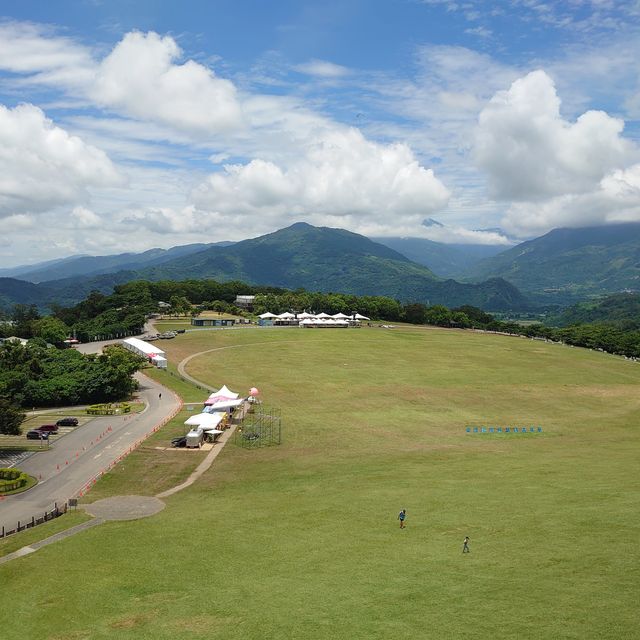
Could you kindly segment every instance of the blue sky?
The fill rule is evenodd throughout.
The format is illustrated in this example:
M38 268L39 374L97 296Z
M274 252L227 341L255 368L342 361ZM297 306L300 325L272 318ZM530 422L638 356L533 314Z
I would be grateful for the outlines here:
M502 243L540 235L555 227L596 225L640 219L640 2L601 0L466 2L448 0L232 1L135 2L88 0L48 3L27 0L0 7L0 213L5 231L0 239L0 267L80 253L105 254L206 241L236 240L273 231L300 220L376 236L419 236L445 242ZM430 217L445 226L422 225Z

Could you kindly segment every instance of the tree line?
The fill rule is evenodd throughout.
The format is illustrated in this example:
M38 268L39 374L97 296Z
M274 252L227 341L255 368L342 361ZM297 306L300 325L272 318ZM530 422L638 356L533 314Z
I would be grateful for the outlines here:
M0 433L19 433L19 426L24 416L22 408L75 405L115 401L129 397L138 386L132 374L144 365L143 359L119 346L108 346L101 355L84 355L73 349L59 349L48 347L42 338L33 338L24 345L15 341L8 341L0 344Z

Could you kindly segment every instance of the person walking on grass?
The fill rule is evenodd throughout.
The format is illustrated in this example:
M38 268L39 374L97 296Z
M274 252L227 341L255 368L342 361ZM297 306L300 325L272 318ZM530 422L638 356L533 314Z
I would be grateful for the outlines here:
M399 522L400 520L400 527L401 529L405 528L404 521L405 523L406 513L406 509L402 509L399 514L398 517Z
M468 545L469 541L469 537L467 536L466 535L463 541L463 547L462 552L465 553L470 553L470 550Z

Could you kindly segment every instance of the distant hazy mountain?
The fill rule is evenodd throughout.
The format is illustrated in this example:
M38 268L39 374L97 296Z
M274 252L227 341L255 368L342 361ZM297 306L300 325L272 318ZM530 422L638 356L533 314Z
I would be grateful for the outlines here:
M6 310L11 308L15 304L31 304L42 305L52 293L47 288L17 279L12 278L0 277L0 307Z
M167 250L158 248L139 253L126 253L103 256L79 256L68 258L58 262L35 265L21 273L20 278L35 283L44 282L79 276L90 276L116 272L123 270L135 270L149 266L156 265L200 251L215 245L226 246L233 244L228 242L205 244L201 243L179 246Z
M491 257L506 250L505 245L478 245L446 244L425 239L410 237L389 237L385 238L371 238L376 241L395 250L414 262L426 266L438 276L455 278L468 271L471 267L484 258Z
M0 277L15 278L23 278L27 274L34 271L40 271L70 261L75 260L85 256L75 255L70 257L54 259L29 265L22 265L14 267L0 269Z
M71 277L39 285L46 300L68 305L83 299L93 289L106 293L111 291L114 285L137 279L160 280L164 279L177 280L210 278L222 281L238 280L257 285L268 285L292 289L301 288L314 291L349 293L357 295L384 295L402 300L454 306L469 304L496 311L528 308L528 302L514 286L498 278L476 284L462 284L453 280L441 280L427 268L412 261L390 248L360 235L339 229L317 228L302 222L274 233L226 246L213 246L149 266L103 274Z
M502 277L526 292L541 292L583 296L625 290L640 290L640 223L625 223L621 224L575 229L556 229L536 239L525 242L493 257L482 260L468 269L465 276L479 282L490 277Z

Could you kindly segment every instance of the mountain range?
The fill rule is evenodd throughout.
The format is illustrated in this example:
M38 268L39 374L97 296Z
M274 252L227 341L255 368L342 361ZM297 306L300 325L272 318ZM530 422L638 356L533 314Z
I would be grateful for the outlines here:
M579 229L559 229L506 250L499 246L465 245L448 245L417 238L379 238L375 241L346 230L314 227L305 223L297 223L285 229L260 237L235 243L196 244L109 256L75 256L36 265L0 270L0 305L6 308L15 303L37 304L42 307L53 301L63 305L74 304L95 289L108 294L115 285L136 279L151 280L213 278L221 281L238 280L249 284L368 295L385 295L402 300L454 306L470 303L488 310L524 310L531 304L564 306L599 295L640 288L640 222ZM463 282L441 278L456 274Z
M462 283L438 278L427 267L413 262L395 250L357 234L340 229L320 228L304 223L298 223L274 233L224 246L210 245L171 256L157 254L136 267L106 273L96 273L98 268L106 268L105 261L87 262L87 257L80 258L86 275L46 281L36 285L43 292L41 305L54 300L60 304L68 305L83 299L93 289L110 292L114 285L136 279L151 280L209 278L222 281L237 280L256 285L266 285L292 289L303 288L314 291L350 293L357 295L385 295L404 301L414 301L451 306L470 304L490 310L503 310L527 307L527 301L516 288L499 278L480 283ZM0 295L7 290L16 291L18 281L5 278L0 284ZM132 254L125 254L119 263L128 266L132 264ZM73 262L66 261L63 268L68 272ZM34 277L35 271L22 277ZM113 256L112 264L119 262Z
M470 281L479 281L492 277L504 278L526 293L551 298L581 298L626 290L640 290L640 222L574 229L562 228L553 230L538 238L524 242L495 256L486 258L469 267L461 276Z

